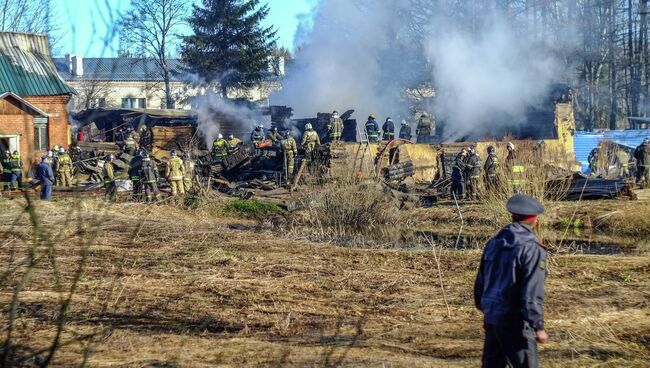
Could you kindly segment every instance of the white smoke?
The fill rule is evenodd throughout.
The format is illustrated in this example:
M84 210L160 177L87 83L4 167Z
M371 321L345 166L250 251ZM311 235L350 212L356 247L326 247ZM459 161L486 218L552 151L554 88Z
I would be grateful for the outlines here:
M224 137L231 133L240 138L244 138L259 124L266 120L259 110L235 104L234 102L224 99L212 91L208 91L203 95L195 97L192 104L193 109L197 114L198 131L205 139L206 146L210 148L219 133L223 133Z
M310 30L300 29L296 36L297 40L294 63L289 68L282 90L271 96L271 103L294 107L295 117L314 117L317 112L342 111L352 108L358 121L363 120L370 113L375 113L380 124L389 116L399 121L412 115L415 105L404 97L404 90L432 84L436 91L435 102L427 107L437 120L446 122L445 138L454 139L467 135L489 134L494 125L521 122L526 108L542 100L553 82L558 81L567 69L549 47L558 38L567 38L568 30L557 30L557 35L548 35L553 40L534 39L510 26L505 17L489 11L479 17L472 32L468 31L469 18L456 15L459 6L446 1L423 2L416 0L320 0L312 13L312 23L301 17L301 23L310 25ZM412 12L420 7L422 12Z
M305 42L296 45L296 57L283 84L283 89L271 97L271 103L288 105L294 108L294 117L313 117L318 112L344 111L355 108L357 119L362 119L374 112L381 121L388 116L396 116L402 107L398 98L400 93L384 83L389 77L381 64L381 55L385 52L393 35L383 30L394 21L391 10L397 7L396 2L384 0L381 5L365 1L335 0L321 0L315 9L311 23L301 18L301 24L311 25L311 30L300 29L296 36L297 42Z
M468 134L475 135L478 126L480 133L486 133L486 124L491 129L508 125L513 126L521 121L527 108L543 100L549 92L549 87L561 72L562 65L557 57L550 52L544 41L536 41L517 33L502 17L492 16L489 21L483 24L481 31L475 36L455 24L439 19L432 23L432 37L425 43L425 54L433 63L433 79L438 92L434 108L437 119L445 121L445 139L454 140Z

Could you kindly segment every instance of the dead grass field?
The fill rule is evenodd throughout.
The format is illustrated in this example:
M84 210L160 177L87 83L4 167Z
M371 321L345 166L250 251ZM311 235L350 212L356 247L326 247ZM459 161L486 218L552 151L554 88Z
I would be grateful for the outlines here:
M19 361L48 348L55 334L61 292L69 285L80 261L83 239L92 239L81 280L72 299L59 347L52 364L58 366L197 367L207 366L318 367L348 366L393 367L478 367L482 343L481 315L473 308L472 287L482 244L471 250L438 249L448 308L444 301L433 251L422 246L409 250L385 250L341 247L330 243L315 243L294 235L285 236L257 227L254 221L225 216L217 207L205 206L190 210L164 205L107 204L98 200L85 200L79 204L66 200L52 203L36 203L39 222L50 236L60 236L54 247L37 249L36 256L43 257L34 270L32 279L20 294L12 341ZM546 367L648 367L650 361L650 262L647 252L638 249L624 254L594 255L559 253L552 258L547 286L546 319L551 342L541 347L541 364ZM0 201L0 272L7 277L0 292L3 308L1 337L5 341L10 299L24 267L12 270L29 252L34 236L22 199ZM453 207L414 210L409 216L417 227ZM473 221L470 210L465 232L487 232L493 224L481 223L479 210ZM22 360L22 365L35 365L39 360ZM54 281L60 275L59 287Z

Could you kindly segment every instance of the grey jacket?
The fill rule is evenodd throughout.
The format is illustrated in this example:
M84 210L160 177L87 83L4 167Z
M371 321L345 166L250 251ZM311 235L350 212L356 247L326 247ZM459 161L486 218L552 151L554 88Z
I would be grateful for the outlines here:
M504 228L488 242L484 250L474 288L474 296L476 307L484 313L484 322L490 324L496 324L500 321L520 318L528 322L536 331L544 328L543 310L544 286L547 273L547 267L546 263L547 255L545 248L539 243L532 229L526 224L515 222Z

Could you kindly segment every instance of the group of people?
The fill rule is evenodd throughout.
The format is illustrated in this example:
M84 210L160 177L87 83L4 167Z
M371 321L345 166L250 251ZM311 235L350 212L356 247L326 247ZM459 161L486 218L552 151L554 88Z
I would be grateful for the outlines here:
M451 166L451 196L456 199L467 199L474 200L478 199L479 191L482 176L487 191L492 191L498 188L500 181L499 173L500 161L496 153L494 146L487 146L487 156L485 162L483 162L475 147L471 146L463 149L456 155ZM506 159L506 163L507 167L511 173L510 178L510 184L517 193L525 181L526 166L518 159L518 155L513 142L508 142L507 147L508 155Z
M250 135L250 143L257 148L264 142L268 142L270 145L278 147L284 155L284 165L286 172L288 178L292 178L295 166L295 160L298 153L298 146L293 134L291 131L279 132L277 127L273 126L266 133L263 124L258 124ZM219 133L213 142L212 149L212 156L214 161L218 162L222 161L239 149L243 142L230 133L225 140L223 134ZM305 150L305 161L309 164L315 161L317 148L321 145L320 137L311 124L307 123L305 127L300 145ZM328 129L333 140L340 140L341 136L343 122L336 114L333 123Z
M607 176L612 174L613 168L618 177L625 178L630 177L631 173L629 167L631 162L636 162L636 183L640 186L645 186L650 185L650 139L646 138L632 151L632 157L627 150L620 146L613 150L608 150L601 141L596 148L591 151L588 157L589 168L591 176L598 176L603 175Z
M73 164L70 156L63 147L56 145L43 156L39 164L36 168L36 178L39 182L41 189L40 198L44 200L50 200L52 195L52 186L56 185L66 187L72 187L72 182ZM24 190L23 175L24 163L19 153L16 149L12 154L10 151L5 151L0 167L0 173L3 179L2 190Z
M152 158L150 153L144 148L138 148L134 156L129 165L128 176L133 185L132 194L135 199L141 199L147 202L159 200L162 198L158 185L160 178L160 172L156 161ZM169 158L165 163L165 172L164 177L168 182L171 187L171 196L183 195L190 191L193 187L193 181L196 167L194 160L192 160L187 152L183 152L179 158L176 149L171 149ZM115 155L110 154L105 156L102 169L102 176L107 199L114 201L117 197L117 179L114 166Z
M377 123L375 114L370 114L365 125L365 131L369 142L378 142L379 140L390 141L395 139L395 124L391 117L387 117L380 130L379 124ZM435 125L432 120L426 112L421 114L419 119L416 131L417 143L430 143L432 135L435 135ZM398 133L398 138L411 141L412 137L412 127L405 122L403 122Z

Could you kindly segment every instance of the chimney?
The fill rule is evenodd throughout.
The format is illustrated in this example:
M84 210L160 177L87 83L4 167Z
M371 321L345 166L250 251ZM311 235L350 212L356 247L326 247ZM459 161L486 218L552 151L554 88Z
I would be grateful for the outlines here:
M72 58L76 56L72 54L65 54L66 64L68 68L69 73L72 74Z
M71 55L70 57L71 61L70 66L71 64L71 74L74 76L83 76L84 71L83 70L83 57L81 56Z

